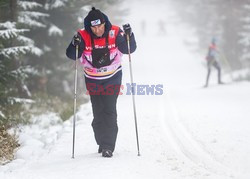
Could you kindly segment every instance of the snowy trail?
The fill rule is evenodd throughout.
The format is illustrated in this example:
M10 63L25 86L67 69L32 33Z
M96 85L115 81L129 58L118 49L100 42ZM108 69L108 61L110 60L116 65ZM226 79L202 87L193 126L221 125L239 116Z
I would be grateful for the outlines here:
M77 114L75 159L71 159L72 141L72 119L66 122L57 129L55 135L49 131L43 131L44 138L55 138L54 142L49 143L48 147L41 142L34 140L29 147L36 146L28 151L31 156L23 155L7 165L0 168L0 179L7 179L52 179L56 178L65 179L71 178L76 179L84 178L88 179L111 178L129 178L136 179L140 178L147 179L157 178L162 179L168 178L175 179L246 179L250 177L249 169L250 165L249 153L250 147L248 140L250 136L248 127L250 123L248 119L250 115L248 108L250 104L249 83L243 83L221 86L213 86L207 90L202 88L206 71L200 62L202 57L188 51L188 47L184 45L183 40L188 37L195 41L195 36L190 29L181 23L168 2L159 0L152 5L150 1L145 0L143 4L139 2L130 2L131 16L129 20L136 35L138 46L137 52L132 55L132 61L134 77L134 82L138 85L163 85L163 95L136 95L136 101L141 157L137 156L136 138L132 102L132 97L125 92L118 99L118 123L119 129L116 148L112 159L103 158L98 154L91 125L92 116L90 103L83 105ZM123 84L130 83L128 57L124 55L123 70ZM159 35L158 19L162 20L167 19L166 26L166 33ZM27 134L35 138L40 138L36 132ZM142 34L141 23L147 26L146 30ZM38 151L39 147L44 149Z
M192 136L186 129L180 121L181 121L176 107L172 100L169 96L170 96L169 92L168 95L164 100L162 104L162 106L166 106L164 107L168 109L168 112L165 112L162 110L161 114L162 127L165 128L165 132L167 137L169 137L173 147L175 148L175 151L177 151L179 155L190 160L199 166L213 173L223 176L231 176L230 171L230 170L223 165L223 164L218 161L204 148L202 146L199 142L195 140Z
M198 166L201 167L210 172L221 177L225 176L230 178L231 176L230 170L217 160L196 140L193 137L182 123L180 113L175 102L175 97L172 93L172 91L182 91L187 89L191 89L200 84L203 79L201 79L196 70L191 74L189 66L192 68L196 67L197 69L201 69L201 66L195 60L190 62L185 62L186 58L187 59L197 58L194 56L190 56L187 49L183 44L182 34L178 36L178 32L169 32L170 34L165 38L171 43L165 44L164 48L158 50L163 53L165 48L182 49L181 53L169 52L165 55L166 59L170 59L170 61L163 64L164 68L163 69L159 68L159 71L163 71L165 70L168 72L159 75L163 75L167 76L163 82L165 87L168 89L165 95L163 95L161 99L161 103L160 120L162 123L161 127L163 127L165 134L168 138L179 157L180 157L185 161L186 159ZM158 55L163 58L164 54L163 54ZM183 67L179 66L183 63ZM160 40L157 39L155 43ZM193 81L189 82L191 78ZM175 76L173 79L173 75Z
M157 55L152 57L148 54L146 63L151 64L150 69L157 69L157 76L160 76L161 82L164 84L166 93L162 96L160 106L161 106L160 115L161 113L160 119L162 123L161 127L168 138L168 143L171 143L180 160L187 162L191 162L200 167L208 171L211 176L218 178L247 178L246 175L241 173L241 171L236 171L232 170L232 166L229 166L219 157L220 153L216 154L204 145L204 142L199 141L196 136L187 129L183 122L186 120L185 114L183 114L177 109L183 107L178 103L185 100L185 98L181 100L178 94L182 96L184 94L189 96L188 92L191 91L190 96L190 100L192 97L196 98L193 91L203 91L202 87L206 71L200 62L203 57L188 52L187 46L184 46L184 40L188 37L195 41L195 37L192 37L192 29L188 30L190 27L180 24L170 9L166 10L172 18L165 18L167 19L171 19L169 23L167 23L167 32L165 36L158 37L160 36L147 37L146 40L142 38L143 44L158 44L157 49ZM161 12L161 8L171 7L163 3L159 3L159 7L152 6L143 8L149 8L149 9L144 12L150 12L150 8L154 15L154 18L157 19L157 15L159 15L159 19L164 18L162 14L157 14L157 11ZM151 78L144 73L147 82L157 81L156 77ZM147 21L149 27L153 27L156 22L151 19ZM146 53L152 51L151 46L143 48ZM156 33L151 28L151 34ZM214 83L216 79L214 78L210 83ZM160 65L156 60L160 60ZM250 104L249 99L246 103ZM138 57L142 59L146 59L142 57ZM152 60L156 61L152 64ZM249 89L249 85L245 87ZM192 111L196 110L194 107ZM193 117L200 117L198 115Z
M71 125L65 123L64 133L49 152L45 155L39 157L35 160L27 161L23 162L23 165L19 165L16 161L17 166L13 171L9 165L10 170L6 170L5 174L3 178L13 179L18 176L21 178L42 178L55 178L59 176L62 178L100 178L101 176L105 176L105 178L128 178L129 175L132 178L151 178L155 177L160 178L174 177L178 172L179 168L174 164L178 162L174 156L165 151L166 147L166 143L162 139L159 123L152 121L153 116L149 114L141 116L140 118L145 118L143 128L140 129L141 134L140 138L141 140L142 154L141 158L137 156L136 148L136 144L132 142L135 139L134 132L133 120L127 121L128 117L124 111L120 120L121 131L119 135L116 152L112 159L107 159L103 158L96 152L97 150L90 126L92 118L89 112L91 110L89 105L85 105L78 116L84 116L84 119L80 119L77 123L76 134L76 154L75 159L71 159L71 154L72 136ZM129 103L127 99L122 99L120 105L125 105ZM162 172L166 170L169 172Z

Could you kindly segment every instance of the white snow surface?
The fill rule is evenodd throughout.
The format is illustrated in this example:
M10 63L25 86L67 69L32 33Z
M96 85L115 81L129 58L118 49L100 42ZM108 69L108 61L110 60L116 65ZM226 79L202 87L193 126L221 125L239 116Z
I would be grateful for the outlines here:
M7 21L4 23L0 23L0 28L5 28L4 30L0 30L0 37L4 39L8 39L10 38L17 37L18 35L18 34L29 31L29 29L16 29L16 23L14 22Z
M50 8L53 9L65 6L65 3L69 0L55 0L52 4Z
M31 9L39 7L42 7L42 4L41 4L34 2L23 1L19 1L17 2L20 7L25 10Z
M205 82L206 72L204 65L204 54L197 53L184 43L187 37L195 42L195 34L190 27L184 25L177 17L169 4L160 1L152 5L147 0L142 3L139 1L128 4L132 7L130 16L127 20L131 25L136 35L138 50L131 56L135 83L145 85L163 84L163 95L135 95L141 157L137 155L137 150L132 101L132 96L124 94L118 97L118 120L119 130L116 148L113 158L104 158L98 153L91 126L92 116L91 103L83 104L77 113L76 132L75 159L71 159L72 147L72 119L62 123L58 117L50 113L36 118L33 125L23 127L20 136L21 146L17 152L15 161L0 167L0 179L53 179L57 178L64 179L84 179L116 178L149 179L153 178L162 179L170 178L175 179L250 179L250 144L249 140L250 136L249 130L250 122L250 84L246 82L230 82L229 75L223 73L223 80L227 83L223 85L216 85L216 71L212 71L209 88L202 88ZM123 67L123 84L130 83L128 56L124 56ZM159 35L158 19L166 21L166 33ZM146 29L143 35L140 24L145 21Z
M52 24L49 29L48 32L49 36L62 36L63 35L63 31L55 25Z

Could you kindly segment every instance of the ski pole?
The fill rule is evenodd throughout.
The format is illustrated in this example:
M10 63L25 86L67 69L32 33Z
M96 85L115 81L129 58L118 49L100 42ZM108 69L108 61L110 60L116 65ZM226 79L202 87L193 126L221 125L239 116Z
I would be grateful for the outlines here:
M73 125L73 140L72 153L72 157L74 160L74 156L75 142L75 131L76 115L76 108L77 92L77 66L78 56L78 52L79 48L77 44L76 46L76 53L75 66L75 70L74 85L74 104L73 111L74 109Z
M135 122L136 138L137 142L138 156L140 156L139 141L138 133L137 122L136 110L135 101L134 90L135 92L134 88L133 83L132 65L131 58L130 47L130 43L129 34L127 34L127 38L128 50L129 60L130 72L130 76L132 88L132 94L133 106L134 116Z

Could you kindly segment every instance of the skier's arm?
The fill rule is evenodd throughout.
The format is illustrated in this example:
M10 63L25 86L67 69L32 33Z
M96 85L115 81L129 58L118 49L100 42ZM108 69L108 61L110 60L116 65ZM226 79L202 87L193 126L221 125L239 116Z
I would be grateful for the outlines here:
M120 29L119 28L119 32L116 39L116 43L120 52L124 54L128 54L128 47L126 34ZM136 47L136 43L134 33L132 33L129 38L130 38L130 53L133 53L136 49L137 45Z
M73 60L77 59L76 58L76 46L72 44L74 43L72 43L73 41L72 39L72 42L71 42L66 50L66 53L67 57ZM78 58L80 58L82 54L85 47L85 43L81 36L79 32L78 33L77 35L80 37L80 41L78 54Z

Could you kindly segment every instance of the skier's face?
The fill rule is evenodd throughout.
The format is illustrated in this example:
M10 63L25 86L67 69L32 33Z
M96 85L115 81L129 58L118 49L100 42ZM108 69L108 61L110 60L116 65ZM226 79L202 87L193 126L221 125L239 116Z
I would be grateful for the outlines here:
M91 28L92 32L98 37L100 37L104 34L105 28L105 23L92 27Z

